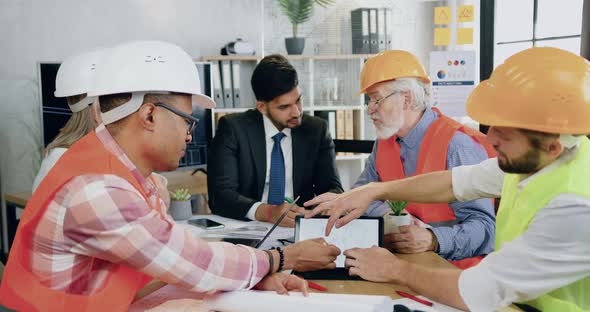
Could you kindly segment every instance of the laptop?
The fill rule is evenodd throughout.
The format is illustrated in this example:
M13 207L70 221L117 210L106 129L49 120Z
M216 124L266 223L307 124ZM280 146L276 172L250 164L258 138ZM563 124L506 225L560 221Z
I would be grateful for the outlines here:
M383 246L383 218L379 217L361 217L338 229L333 228L329 237L325 237L325 229L329 216L319 216L307 219L297 215L295 223L295 240L296 242L308 239L322 237L329 243L336 245L343 252L351 248L368 248L374 246ZM307 272L292 272L295 274L306 279L317 280L362 280L357 276L349 276L348 269L344 267L345 256L342 254L336 258L336 268L332 270L322 270Z

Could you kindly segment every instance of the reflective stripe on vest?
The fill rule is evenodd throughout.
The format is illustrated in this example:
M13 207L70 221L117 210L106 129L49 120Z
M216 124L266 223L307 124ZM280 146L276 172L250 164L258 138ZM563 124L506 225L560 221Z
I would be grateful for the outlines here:
M580 147L574 159L550 171L533 178L522 190L518 192L519 175L506 173L504 181L501 200L496 221L496 250L500 250L503 244L511 241L525 232L529 224L534 218L538 211L547 205L552 199L561 194L574 194L590 199L590 142L586 137L582 137ZM590 311L590 276L576 282L555 290L527 303L543 311L558 311L563 312Z
M489 157L495 157L496 153L492 146L486 143L485 135L473 129L464 126L458 122L444 115L436 108L431 108L440 117L430 124L421 143L418 158L415 175L447 169L448 147L457 131L463 132L484 147ZM400 146L396 141L396 135L386 140L379 140L376 155L376 169L381 181L388 181L401 179L406 177L401 158ZM457 220L453 210L448 204L438 203L434 204L422 203L410 203L405 210L427 223L451 221ZM462 269L468 268L477 264L484 257L478 256L449 262Z
M32 235L39 221L44 214L48 204L60 189L64 185L74 177L86 174L113 174L125 179L141 194L152 209L151 204L142 188L129 170L113 155L108 151L96 136L94 131L71 146L68 150L58 161L36 190L26 206L20 222L5 270L0 288L0 302L6 307L20 311L126 311L138 290L146 284L152 278L124 265L117 265L105 280L104 285L101 289L90 295L69 294L63 291L54 290L43 285L35 274L30 271Z

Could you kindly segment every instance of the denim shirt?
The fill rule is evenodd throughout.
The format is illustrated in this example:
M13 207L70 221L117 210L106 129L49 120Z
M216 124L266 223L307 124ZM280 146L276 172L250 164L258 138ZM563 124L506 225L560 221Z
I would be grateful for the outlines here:
M454 211L457 223L452 226L435 226L432 230L439 243L439 254L449 260L456 260L491 253L494 247L495 227L495 213L491 199L479 199L465 202L454 201L449 205ZM417 162L421 143L428 128L439 116L430 109L426 109L422 117L413 129L403 138L398 137L397 141L400 146L400 152L403 165L406 176L412 176L416 171ZM484 148L464 133L458 132L453 136L448 148L447 161L447 168L450 169L457 166L477 164L488 158ZM374 145L373 150L366 163L365 168L353 186L355 188L371 182L382 181L376 170L376 156L378 141ZM380 216L389 211L388 206L383 202L373 202L365 214L371 216Z

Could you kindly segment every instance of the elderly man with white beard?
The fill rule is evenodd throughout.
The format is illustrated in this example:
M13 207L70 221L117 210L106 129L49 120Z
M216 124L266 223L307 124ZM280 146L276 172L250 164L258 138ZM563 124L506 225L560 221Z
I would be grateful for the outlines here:
M414 55L406 51L393 50L383 52L371 58L365 63L361 76L361 92L369 96L367 111L377 131L377 139L364 169L353 188L377 181L388 181L437 170L444 170L463 165L477 164L494 154L493 149L485 143L485 135L463 126L430 106L428 96L429 78L422 65ZM493 251L495 230L495 215L492 202L489 198L470 201L445 204L432 204L410 203L405 210L431 227L414 224L400 227L400 233L385 235L384 240L389 250L402 253L416 253L432 250L461 268L467 268L476 264L487 254ZM372 202L366 214L372 216L382 216L390 210L385 202ZM337 194L325 193L306 203L306 207L333 199Z

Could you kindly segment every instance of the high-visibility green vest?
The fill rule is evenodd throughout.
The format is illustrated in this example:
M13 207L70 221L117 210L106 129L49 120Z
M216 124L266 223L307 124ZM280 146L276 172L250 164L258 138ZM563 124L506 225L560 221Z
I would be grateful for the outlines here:
M517 184L521 181L519 174L506 174L504 180L500 207L496 219L496 234L495 247L499 251L503 243L511 241L527 230L528 226L539 210L546 206L552 199L561 194L572 194L585 197L590 199L590 142L587 138L583 137L578 151L572 160L548 172L543 173L535 177L518 193ZM561 312L578 311L590 311L590 277L586 277L566 286L552 291L526 303L543 311L557 311ZM554 251L559 254L559 249ZM565 228L569 224L563 224Z

